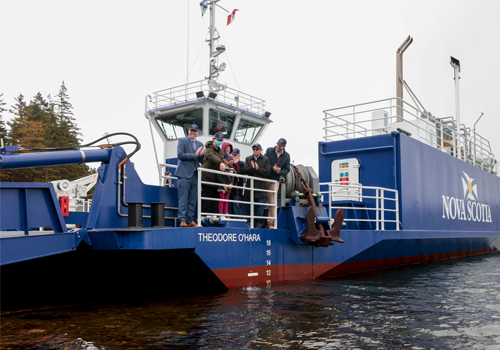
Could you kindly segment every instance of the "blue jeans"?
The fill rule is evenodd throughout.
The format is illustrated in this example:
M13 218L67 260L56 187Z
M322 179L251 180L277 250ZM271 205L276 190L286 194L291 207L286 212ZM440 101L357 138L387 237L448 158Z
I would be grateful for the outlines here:
M255 205L254 210L254 216L263 216L264 212L265 206L259 205ZM262 228L266 226L267 219L255 219L254 222L254 227L257 228ZM261 203L265 203L266 199L267 198L264 197L260 198L255 198L254 201L257 202Z
M177 181L178 195L178 217L179 221L184 221L187 223L194 221L195 210L197 203L197 174L195 174L191 179L179 177Z
M242 215L242 212L241 203L229 203L228 214ZM230 198L231 199L233 200L244 201L244 197L236 194L237 195L231 195Z

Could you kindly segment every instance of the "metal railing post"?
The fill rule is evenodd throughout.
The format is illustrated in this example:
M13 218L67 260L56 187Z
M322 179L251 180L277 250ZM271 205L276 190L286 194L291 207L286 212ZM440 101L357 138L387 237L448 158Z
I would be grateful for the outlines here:
M277 202L279 186L279 182L275 181L274 186L275 191L274 194L274 214L275 218L274 219L274 228L277 229L277 217L278 219L277 206L278 202Z
M356 124L355 121L356 115L355 108L357 107L353 106L353 138L356 138L355 133L355 128Z
M198 226L202 226L202 221L201 214L202 208L201 193L202 195L201 186L201 176L202 168L200 167L197 172L198 188L197 187L198 195L198 206L197 210L198 218Z
M440 123L439 130L440 128L440 138L439 142L440 148L438 149L443 150L444 146L444 136L443 123Z
M396 191L395 194L395 202L396 208L395 206L396 212L396 230L399 231L399 200L398 191Z
M251 179L250 180L250 218L251 216L250 224L250 228L254 228L254 182L253 178Z
M379 230L379 189L374 190L376 191L376 230Z
M328 128L327 130L328 124L327 118L327 114L325 111L325 119L324 117L325 125L325 141L328 142Z
M333 210L332 207L333 191L333 187L330 183L329 186L329 212L330 222L332 223L333 216L332 213Z
M384 191L383 189L380 189L381 193L381 226L381 230L385 230L385 226L384 203L385 198Z

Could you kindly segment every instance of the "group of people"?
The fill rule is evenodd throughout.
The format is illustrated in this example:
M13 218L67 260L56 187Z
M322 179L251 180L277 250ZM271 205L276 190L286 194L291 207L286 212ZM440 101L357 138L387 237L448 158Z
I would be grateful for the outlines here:
M180 222L180 227L193 227L198 225L194 221L195 209L197 201L197 189L198 181L197 170L201 163L201 168L220 171L228 174L220 174L203 171L201 181L212 183L208 184L202 183L202 197L228 199L243 201L245 197L249 198L249 190L243 191L244 179L230 174L240 174L278 181L287 175L290 170L290 156L285 150L287 142L284 138L280 138L275 147L268 147L264 154L260 143L255 143L252 147L252 155L246 157L244 163L240 158L240 150L224 140L224 136L220 131L214 134L212 141L208 141L205 145L196 139L200 128L195 124L191 124L188 131L188 137L179 139L177 153L179 161L176 173L178 180L178 218ZM229 203L224 201L204 200L202 206L202 212L226 215L242 215L241 203ZM273 206L269 206L268 219L255 219L255 228L273 228L275 212ZM254 191L254 202L274 204L274 193L265 191ZM274 191L275 182L254 180L254 189ZM254 205L254 216L263 216L265 209L263 205Z

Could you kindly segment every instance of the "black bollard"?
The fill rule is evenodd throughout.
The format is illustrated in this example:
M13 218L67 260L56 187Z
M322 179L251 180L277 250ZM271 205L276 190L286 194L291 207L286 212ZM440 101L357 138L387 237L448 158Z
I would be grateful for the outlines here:
M164 207L165 203L163 202L152 202L150 203L151 207L151 226L154 227L163 227L164 225Z
M130 228L137 227L143 227L143 202L129 202L128 205L129 210L128 211L128 224Z

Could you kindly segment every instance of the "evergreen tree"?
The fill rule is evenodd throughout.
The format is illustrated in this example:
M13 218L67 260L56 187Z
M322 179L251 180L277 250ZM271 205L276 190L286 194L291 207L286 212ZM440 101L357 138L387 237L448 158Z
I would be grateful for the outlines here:
M39 91L30 102L28 106L28 111L30 119L34 121L43 123L44 134L43 147L59 147L60 145L56 144L55 140L58 140L59 129L57 125L57 119L53 111L53 107L44 98ZM56 166L57 167L44 167L38 169L42 177L35 180L36 181L42 181L49 182L54 180L61 179L61 168Z
M14 145L15 144L30 147L44 147L45 134L43 118L43 114L38 115L39 121L34 120L31 116L30 110L32 110L31 106L27 105L22 94L15 98L16 103L9 112L14 114L15 118L9 122L10 130L9 135ZM43 170L36 168L28 168L26 169L19 169L2 174L2 181L29 182L35 182L41 175Z
M56 98L54 101L55 112L57 117L59 125L68 130L69 141L71 140L72 144L80 144L82 134L78 131L80 131L76 124L76 120L73 113L73 106L69 101L69 97L67 93L67 89L63 80L59 92L56 96Z
M7 109L3 107L7 104L3 101L3 94L4 93L0 94L0 138L2 138L5 146L11 143L8 130L6 126L7 126L7 123L3 120L4 114L4 112L8 110ZM9 171L2 170L4 171L0 171L0 181L8 181L11 176L12 171L8 170Z
M6 111L8 111L3 107L7 104L3 101L3 94L4 93L0 94L0 138L4 140L4 145L6 145L10 143L8 137L8 131L6 126L7 126L6 122L3 119L4 115L2 114Z
M57 98L54 102L50 95L45 100L41 93L37 93L28 105L22 94L15 98L15 103L9 111L15 117L6 124L11 127L7 135L13 144L36 148L55 147L71 147L79 144L79 133L68 96L63 82ZM8 170L1 173L1 181L32 182L47 182L64 179L73 180L90 174L96 171L83 164L73 164L50 167ZM0 99L0 109L5 103ZM0 112L0 122L2 116Z
M28 112L27 105L22 94L15 98L16 103L9 109L9 113L13 114L15 116L13 120L7 122L10 127L9 137L10 137L13 145L21 145L17 136L19 127L20 129L23 125L23 120L26 120L28 116Z

